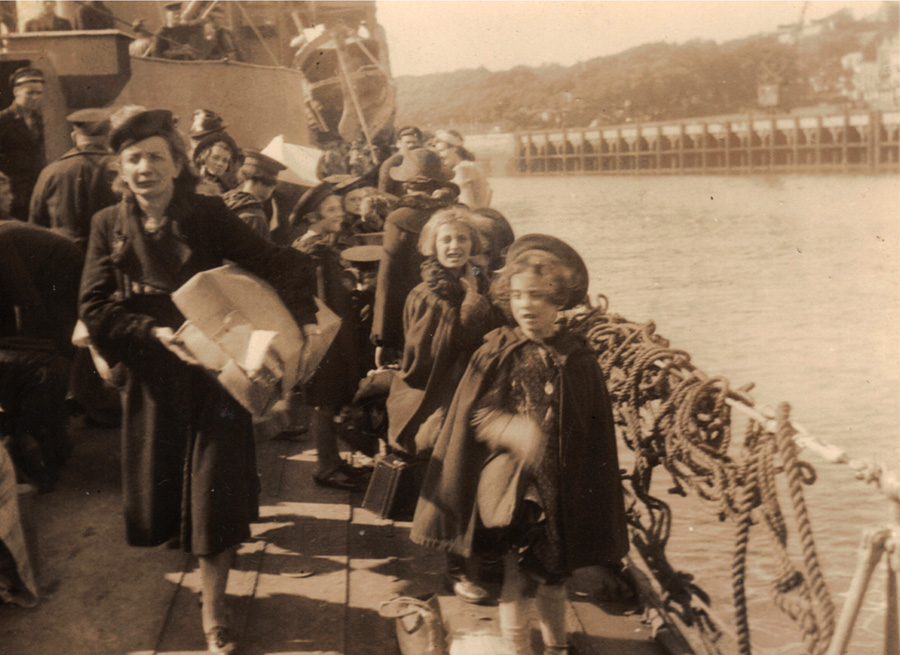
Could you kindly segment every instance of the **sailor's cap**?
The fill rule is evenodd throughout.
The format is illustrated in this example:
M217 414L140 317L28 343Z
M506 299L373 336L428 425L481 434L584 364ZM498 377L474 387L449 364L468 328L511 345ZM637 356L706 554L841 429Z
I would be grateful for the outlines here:
M368 244L350 247L340 252L341 258L348 262L357 263L367 263L380 262L384 251L381 245Z
M278 173L286 169L285 165L273 158L253 149L243 149L242 153L245 159L241 167L245 169L250 168L255 172L272 177L277 177Z
M464 144L464 139L459 133L454 130L436 130L434 137L435 141L439 142L443 142L451 146L462 147Z
M43 73L40 69L32 67L24 67L16 70L9 78L9 86L14 87L20 84L32 82L45 83L45 78Z
M99 123L109 119L109 114L108 110L99 108L85 108L76 111L66 116L66 121L72 124Z

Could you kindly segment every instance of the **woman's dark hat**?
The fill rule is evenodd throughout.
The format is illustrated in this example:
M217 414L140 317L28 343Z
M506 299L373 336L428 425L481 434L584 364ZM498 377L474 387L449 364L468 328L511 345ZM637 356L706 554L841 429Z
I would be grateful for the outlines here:
M570 309L581 303L587 294L589 283L589 273L583 260L574 248L558 238L542 234L528 234L517 239L509 248L506 261L510 264L527 252L536 250L547 252L559 259L562 265L570 269L574 275L574 290L562 309Z
M223 131L227 125L220 116L211 110L203 109L196 109L192 116L191 126L188 133L189 137L196 140L215 132Z
M175 132L175 118L170 110L145 110L137 113L129 117L122 123L112 130L110 137L110 146L116 153L127 147L152 136L164 136Z
M220 142L224 142L232 152L232 157L235 161L239 159L241 152L233 138L224 131L217 131L209 134L201 138L196 145L193 152L193 159L195 163L200 155L215 144Z
M364 187L374 187L370 180L366 178L358 176L346 174L340 174L327 177L322 181L332 185L334 194L343 196L352 191Z
M290 223L295 224L300 221L308 214L316 211L321 203L329 196L334 194L334 185L324 182L305 191L296 204L293 209L290 216Z
M401 164L390 169L390 176L393 180L401 182L413 182L442 181L446 179L442 167L440 156L435 152L426 148L418 148L405 153Z

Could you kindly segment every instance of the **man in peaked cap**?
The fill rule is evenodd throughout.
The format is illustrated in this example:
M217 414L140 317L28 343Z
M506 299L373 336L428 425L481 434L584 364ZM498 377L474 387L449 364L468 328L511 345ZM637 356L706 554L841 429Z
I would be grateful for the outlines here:
M237 173L238 186L223 195L223 199L229 209L261 235L268 239L270 238L269 218L266 207L276 187L278 174L287 168L282 163L256 150L243 149L244 161Z
M98 211L117 202L111 188L112 175L108 168L111 152L107 145L110 126L107 111L102 109L81 109L67 116L74 147L43 169L34 188L29 209L29 222L55 229L75 240L84 252L89 234L91 217Z
M44 76L41 70L26 66L15 71L9 78L9 85L13 92L14 99L10 106L0 112L0 168L10 179L13 196L12 217L21 220L27 220L29 202L34 185L45 163L43 118L41 113L44 87Z
M102 209L116 203L117 199L110 186L114 175L108 166L113 155L107 145L110 127L108 110L91 108L79 110L67 116L74 147L42 170L32 193L29 211L29 222L51 229L72 239L84 254L86 250L92 216ZM79 349L75 355L69 396L86 414L88 419L103 425L116 425L120 414L120 406L117 392L104 384L94 367L90 354L86 349Z

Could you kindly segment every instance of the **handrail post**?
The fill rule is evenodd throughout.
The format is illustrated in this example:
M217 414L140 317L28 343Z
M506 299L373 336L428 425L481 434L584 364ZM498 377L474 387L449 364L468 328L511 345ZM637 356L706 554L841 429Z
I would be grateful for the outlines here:
M862 603L873 573L885 550L885 546L891 531L882 528L865 530L858 555L857 566L849 589L847 593L847 598L826 655L843 655L850 640Z
M900 655L900 604L898 586L898 573L900 573L900 527L895 527L893 534L886 546L887 577L886 592L885 647L885 655Z

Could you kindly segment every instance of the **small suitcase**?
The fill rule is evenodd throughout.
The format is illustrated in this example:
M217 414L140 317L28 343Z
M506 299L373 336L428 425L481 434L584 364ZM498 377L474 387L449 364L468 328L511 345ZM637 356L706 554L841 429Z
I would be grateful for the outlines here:
M412 520L419 494L423 482L427 464L426 460L408 460L392 454L376 457L375 467L364 498L362 506L383 518L398 521L408 521Z

